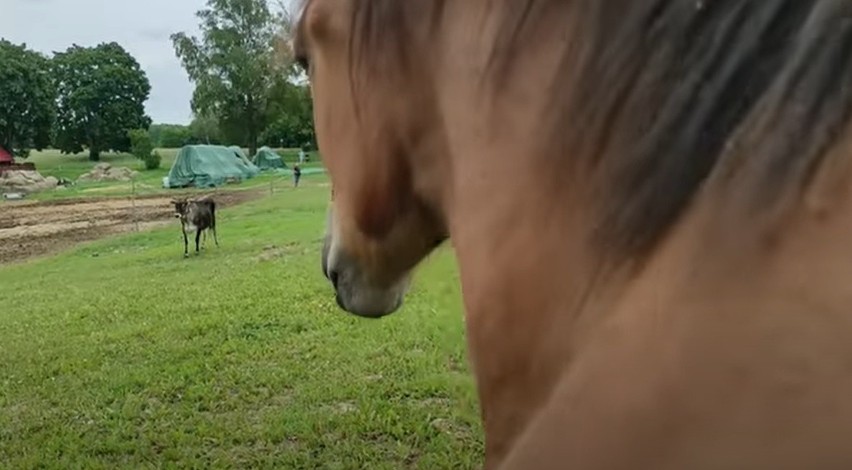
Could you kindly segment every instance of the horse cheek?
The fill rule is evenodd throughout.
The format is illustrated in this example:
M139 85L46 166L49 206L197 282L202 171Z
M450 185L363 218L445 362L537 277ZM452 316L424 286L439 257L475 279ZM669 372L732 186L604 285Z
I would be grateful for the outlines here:
M361 231L368 237L375 239L382 239L390 232L398 218L403 214L410 199L411 176L409 168L401 162L388 166L385 171L377 174L375 180L367 181L362 188L363 201L358 212L357 222Z

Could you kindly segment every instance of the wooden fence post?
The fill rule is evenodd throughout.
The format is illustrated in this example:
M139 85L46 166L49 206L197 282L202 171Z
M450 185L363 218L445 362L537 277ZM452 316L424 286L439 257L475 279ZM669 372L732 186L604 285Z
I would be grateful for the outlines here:
M135 177L131 177L131 193L132 211L132 215L134 223L134 231L139 233L139 226L137 209L136 202L136 190Z

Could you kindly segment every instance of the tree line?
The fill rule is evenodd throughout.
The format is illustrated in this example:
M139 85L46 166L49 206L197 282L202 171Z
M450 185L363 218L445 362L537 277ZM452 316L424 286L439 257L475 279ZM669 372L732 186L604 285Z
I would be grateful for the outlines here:
M197 13L200 23L200 38L177 32L170 37L177 55L195 87L191 104L194 118L190 125L153 124L143 109L152 89L147 76L133 56L114 41L91 47L72 46L50 57L0 38L0 146L25 159L33 149L55 148L66 154L88 151L90 160L98 160L102 151L129 151L140 138L140 130L146 131L152 145L159 147L174 147L203 143L247 146L253 155L259 145L279 147L315 147L310 94L286 47L291 23L285 9L273 12L266 0L208 0L206 7Z
M117 43L105 43L92 47L73 46L50 57L0 38L0 146L25 159L32 149L56 148L65 153L76 153L87 149L91 160L97 160L103 151L127 151L130 147L129 129L149 128L151 121L144 111L144 104L150 93L150 83L136 60Z
M188 130L198 139L202 129L211 131L204 136L211 141L240 142L254 155L259 145L301 147L315 144L312 104L308 88L298 80L300 73L287 46L292 23L286 9L279 5L275 12L265 0L208 0L205 8L198 12L200 36L191 36L181 32L173 34L171 38L177 55L195 87L191 103L193 111L197 117ZM165 133L171 136L174 129L169 129Z

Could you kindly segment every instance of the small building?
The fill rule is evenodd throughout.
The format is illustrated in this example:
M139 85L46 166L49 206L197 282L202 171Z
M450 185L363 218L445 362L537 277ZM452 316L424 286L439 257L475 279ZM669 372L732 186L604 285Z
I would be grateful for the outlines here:
M0 166L13 165L15 162L14 158L10 152L9 152L0 145Z
M7 150L0 146L0 175L12 171L35 171L35 166L32 162L16 163L13 155Z

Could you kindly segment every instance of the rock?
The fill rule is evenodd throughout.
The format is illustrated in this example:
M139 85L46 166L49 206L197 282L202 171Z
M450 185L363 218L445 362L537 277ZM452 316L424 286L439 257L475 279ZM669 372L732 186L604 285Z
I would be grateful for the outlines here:
M55 188L59 185L59 181L56 177L50 176L49 176L44 179L45 184L51 189Z
M94 166L94 170L101 172L105 172L111 169L112 165L108 163L104 162L100 162L102 163L99 163Z

